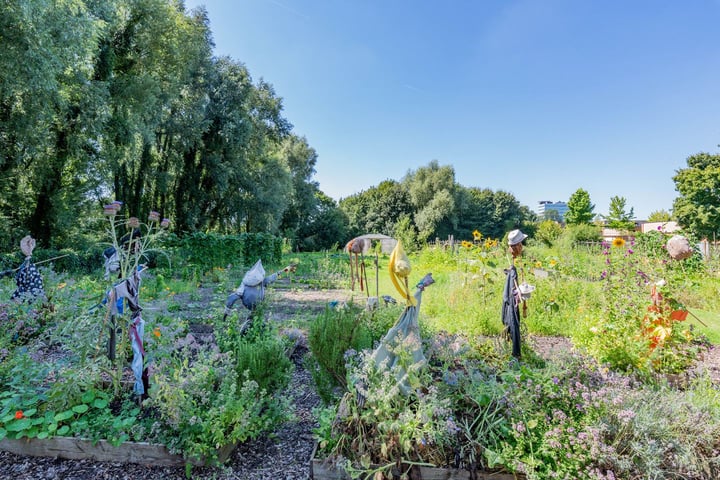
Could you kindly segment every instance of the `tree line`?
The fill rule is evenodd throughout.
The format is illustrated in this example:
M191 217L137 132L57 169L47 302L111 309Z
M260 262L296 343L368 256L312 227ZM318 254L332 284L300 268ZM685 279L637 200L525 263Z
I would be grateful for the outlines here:
M268 82L253 80L245 65L232 59L212 57L213 44L207 14L202 8L187 13L181 0L10 0L0 5L0 135L0 213L4 217L0 245L15 245L18 238L28 232L46 247L74 245L94 230L103 204L114 199L121 200L127 213L145 219L151 209L172 220L175 232L215 231L222 232L293 231L315 205L319 187L312 179L317 155L305 139L293 134L291 123L282 115L282 101Z
M59 248L98 240L101 205L116 199L124 202L124 213L144 219L151 210L172 219L172 230L178 233L209 231L222 233L269 232L288 238L297 249L327 248L353 235L370 231L394 235L398 229L414 241L480 228L497 236L506 225L521 222L529 213L510 194L462 187L455 182L452 167L441 167L435 162L410 174L401 182L389 181L337 203L322 192L313 178L318 155L305 139L294 134L291 123L283 115L282 100L267 81L254 81L243 63L226 57L214 58L212 36L206 11L202 8L187 12L180 0L9 0L0 7L0 138L0 244L5 249L14 249L18 239L29 233L44 247Z
M8 0L0 4L0 146L0 248L14 251L19 239L29 233L47 248L77 247L96 241L103 235L101 207L112 200L124 201L123 213L145 219L151 210L173 220L171 228L177 234L200 232L235 233L268 232L285 238L298 250L328 249L364 232L382 233L403 239L409 248L435 238L472 238L474 230L498 239L508 230L524 226L531 231L535 215L508 192L459 185L452 166L442 166L435 160L397 180L388 180L337 202L323 193L313 178L318 154L283 115L282 99L268 82L253 79L244 63L227 57L216 57L207 12L202 8L187 12L181 0ZM694 206L703 199L683 194L689 203L677 203L678 216L693 225ZM698 156L690 165L693 170L717 162L716 156ZM623 217L624 204L617 203L618 217ZM697 226L710 232L715 225Z

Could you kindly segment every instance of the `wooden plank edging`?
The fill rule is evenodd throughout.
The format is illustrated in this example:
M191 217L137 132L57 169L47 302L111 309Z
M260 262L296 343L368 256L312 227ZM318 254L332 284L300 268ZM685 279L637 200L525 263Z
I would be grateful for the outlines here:
M189 460L178 454L171 454L165 445L142 442L124 442L116 447L106 440L91 441L87 439L67 437L52 437L45 439L11 439L7 438L0 440L0 450L20 455L60 458L80 460L85 459L108 462L133 463L150 466L184 466L188 461L194 465L201 466L205 465L204 460ZM228 445L218 450L218 459L222 464L230 455L237 445Z
M420 478L424 480L522 480L526 479L526 475L501 472L476 471L471 474L470 471L462 469L453 469L419 466L421 467L415 467L419 476L415 477L411 475L411 478ZM310 478L314 480L349 480L352 478L342 469L337 469L332 465L325 464L324 461L312 458L310 468Z
M471 472L463 469L452 469L432 467L415 467L416 472L420 476L411 476L411 478L420 478L426 480L526 480L525 474L500 472L478 471ZM351 480L351 478L344 469L338 469L333 465L316 458L318 444L316 443L312 453L310 465L310 479L315 480Z

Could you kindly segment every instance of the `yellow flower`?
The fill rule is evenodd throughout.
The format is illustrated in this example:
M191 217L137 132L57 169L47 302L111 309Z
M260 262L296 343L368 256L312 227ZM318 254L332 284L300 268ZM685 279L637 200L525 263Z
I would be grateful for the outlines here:
M59 289L63 289L67 284L63 282L64 283L60 283L57 287Z
M473 239L477 241L481 239L482 238L482 234L477 230L475 230L471 233L473 234Z
M473 246L473 244L471 242L463 240L461 243L461 246L465 248L472 248Z
M542 263L540 261L536 261L535 263L535 267L537 268L541 268L542 267Z
M623 247L625 244L626 243L624 239L620 237L616 237L612 242L612 246L619 248Z
M550 263L551 266L555 266L557 263L558 262L554 259L551 259L549 263Z

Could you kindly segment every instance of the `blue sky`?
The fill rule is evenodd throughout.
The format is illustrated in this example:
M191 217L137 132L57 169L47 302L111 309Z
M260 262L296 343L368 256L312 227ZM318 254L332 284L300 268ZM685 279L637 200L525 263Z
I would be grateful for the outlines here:
M579 187L588 191L596 213L607 214L611 196L624 196L639 220L656 210L670 210L677 194L672 176L686 165L687 157L699 152L720 153L720 0L606 0L184 0L188 10L204 4L209 16L217 56L228 56L245 64L256 81L262 79L272 84L283 101L285 116L318 153L315 178L323 192L338 200L427 165L432 160L454 167L458 184L511 192L521 203L535 209L539 200L566 201Z

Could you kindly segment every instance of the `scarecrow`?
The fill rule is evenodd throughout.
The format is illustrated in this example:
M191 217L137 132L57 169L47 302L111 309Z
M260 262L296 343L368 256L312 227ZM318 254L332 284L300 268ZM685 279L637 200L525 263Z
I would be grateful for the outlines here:
M145 323L141 315L142 309L139 305L139 292L141 280L141 274L144 270L145 266L140 266L127 278L113 285L107 295L108 315L111 320L110 324L111 338L109 343L108 356L113 361L115 357L115 315L123 313L123 298L127 303L131 316L128 331L134 358L131 363L131 368L134 374L135 380L133 389L134 393L142 398L147 396L147 389L149 382L147 369L144 365L145 352L143 342Z
M521 302L523 306L523 316L526 316L527 308L526 302L530 297L535 287L523 281L519 280L518 272L515 265L515 260L521 256L523 248L523 242L528 236L519 230L514 230L508 233L508 243L510 252L512 257L509 268L504 270L506 277L506 281L503 294L502 320L505 327L505 333L512 343L512 356L519 359L521 355L520 308Z
M359 238L355 238L346 243L345 250L349 253L351 282L351 290L354 290L356 279L360 286L360 292L364 291L367 286L367 275L366 273L363 252L366 246L366 239ZM357 259L360 255L361 260Z
M253 313L257 306L264 300L265 292L265 288L276 281L282 273L293 272L296 270L296 265L291 264L279 271L267 276L260 259L253 266L245 275L240 285L227 299L224 312L223 321L225 321L231 312L235 303L239 300L250 312L240 329L241 336L246 334L252 324L252 319Z
M383 338L379 346L373 353L371 358L380 366L386 369L395 371L398 387L402 393L409 394L412 390L408 380L408 370L421 368L426 362L422 347L418 317L422 294L426 287L434 283L433 275L429 273L416 284L416 292L410 296L408 285L408 278L411 272L411 266L400 241L398 242L390 257L389 266L390 277L397 290L406 301L407 305L396 323ZM401 362L400 358L396 353L396 349L400 346L409 348L411 361L408 365L406 361Z
M15 276L15 280L17 287L10 299L21 302L24 301L32 302L39 297L45 299L45 294L43 284L43 280L36 266L32 261L32 253L37 242L30 236L26 236L21 240L20 245L21 250L25 257L23 264L18 268Z
M103 251L104 267L105 270L104 279L108 281L111 273L119 273L121 268L121 260L120 255L124 253L128 253L139 248L139 243L137 240L141 237L141 232L139 228L135 228L133 231L121 237L119 242L123 251L119 251L113 246L107 248Z

